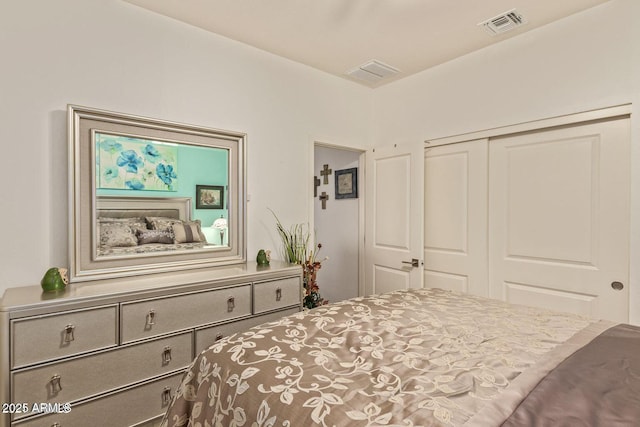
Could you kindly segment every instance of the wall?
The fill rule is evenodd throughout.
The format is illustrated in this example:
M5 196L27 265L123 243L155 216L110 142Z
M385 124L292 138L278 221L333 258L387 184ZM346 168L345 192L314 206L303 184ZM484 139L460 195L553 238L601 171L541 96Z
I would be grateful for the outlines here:
M9 287L37 284L48 267L68 265L67 131L66 106L72 104L247 133L248 143L248 260L254 259L259 248L276 248L279 244L274 222L267 208L275 209L284 223L307 222L310 216L308 200L312 197L308 176L309 141L312 135L321 135L330 139L363 144L370 139L371 107L371 90L367 88L150 12L127 3L111 0L57 0L4 2L0 16L0 51L3 57L0 72L0 139L3 149L0 222L5 225L0 253L0 294Z
M331 302L352 298L358 295L359 243L359 198L339 199L335 199L335 171L359 167L360 152L320 146L316 146L314 160L314 175L320 179L320 186L316 189L319 197L324 191L328 196L326 203L326 209L322 209L322 203L318 196L314 201L314 222L316 237L316 241L323 245L319 258L330 257L322 265L317 277L321 296ZM324 178L319 174L326 163L332 171L328 180L328 184L324 184ZM359 183L359 197L364 189L363 184Z
M374 145L381 145L396 142L415 142L578 112L629 103L633 103L632 128L632 213L631 236L630 307L631 321L640 324L640 263L636 262L640 257L640 119L640 7L640 3L635 0L613 0L604 4L452 61L374 91Z

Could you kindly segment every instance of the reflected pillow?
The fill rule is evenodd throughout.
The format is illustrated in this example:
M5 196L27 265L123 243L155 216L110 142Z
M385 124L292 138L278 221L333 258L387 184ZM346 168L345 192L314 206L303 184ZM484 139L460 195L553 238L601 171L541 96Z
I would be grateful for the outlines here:
M201 224L199 219L195 221L187 222L183 222L178 224L174 224L172 228L176 244L177 243L205 242L207 241L204 235L201 230Z
M122 218L112 217L98 217L98 225L101 226L107 224L125 224L132 228L134 232L140 230L147 230L147 224L144 218L140 217L126 217Z
M181 220L175 218L165 217L145 217L146 223L148 224L148 228L155 230L164 231L171 231L171 229L174 224L178 224L182 222Z
M100 241L100 247L129 247L138 245L138 240L134 231L127 223L114 222L112 223L101 223L99 227Z
M168 244L174 244L174 237L171 231L155 230L140 230L137 232L138 244L140 245L153 243Z

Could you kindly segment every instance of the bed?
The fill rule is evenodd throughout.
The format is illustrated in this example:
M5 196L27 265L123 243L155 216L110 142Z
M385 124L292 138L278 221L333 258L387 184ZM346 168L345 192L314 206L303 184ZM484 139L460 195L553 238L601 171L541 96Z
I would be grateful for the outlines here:
M640 327L593 320L575 315L532 308L439 289L419 289L393 292L334 303L286 317L222 339L197 356L187 371L162 422L162 426L350 426L547 426L618 426L637 425L640 421Z
M97 200L96 219L97 227L96 250L97 256L115 256L135 254L151 254L172 251L201 248L211 246L203 232L200 220L191 220L191 198L120 197L116 196L100 196Z

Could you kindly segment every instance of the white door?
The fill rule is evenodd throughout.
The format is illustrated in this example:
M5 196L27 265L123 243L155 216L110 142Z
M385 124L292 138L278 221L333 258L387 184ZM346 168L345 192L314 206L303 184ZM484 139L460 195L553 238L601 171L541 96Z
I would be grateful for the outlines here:
M418 288L422 287L423 216L424 156L424 145L420 143L407 146L382 147L367 151L366 155L365 264L365 295L376 294L399 289Z
M432 147L425 150L425 168L424 210L425 214L424 255L424 286L458 291L483 296L489 295L487 266L488 262L487 255L488 139L481 139L462 143Z
M630 140L628 119L620 119L492 139L489 145L489 247L491 296L511 302L538 306L624 322L628 321L630 189Z

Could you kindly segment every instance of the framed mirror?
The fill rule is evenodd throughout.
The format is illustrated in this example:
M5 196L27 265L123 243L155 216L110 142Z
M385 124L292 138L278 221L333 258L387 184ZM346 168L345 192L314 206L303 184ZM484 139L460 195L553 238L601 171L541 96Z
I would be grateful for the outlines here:
M71 105L68 109L69 143L69 189L70 213L69 217L70 281L76 282L246 262L246 223L245 134Z

